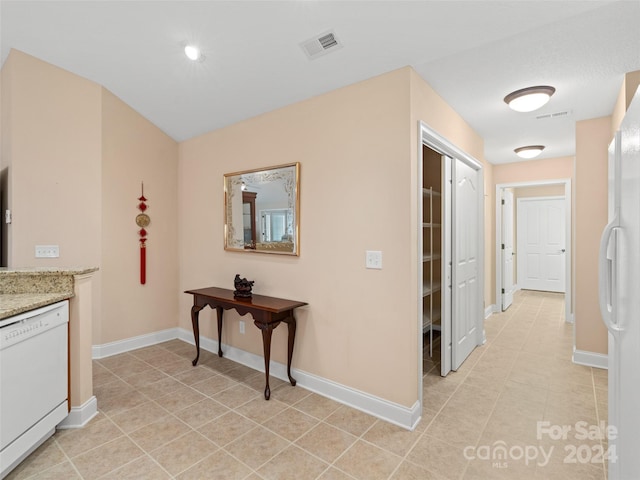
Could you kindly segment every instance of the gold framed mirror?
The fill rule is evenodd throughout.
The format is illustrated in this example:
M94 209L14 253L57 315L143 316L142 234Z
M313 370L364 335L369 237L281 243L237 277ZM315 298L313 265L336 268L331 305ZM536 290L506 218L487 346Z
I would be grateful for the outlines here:
M289 164L224 174L224 250L299 256L299 177L300 163Z

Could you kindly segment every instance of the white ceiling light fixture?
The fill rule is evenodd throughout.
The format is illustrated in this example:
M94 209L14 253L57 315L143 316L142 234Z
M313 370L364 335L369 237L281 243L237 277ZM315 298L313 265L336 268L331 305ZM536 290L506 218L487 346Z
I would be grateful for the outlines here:
M184 52L185 54L190 60L195 61L202 61L205 59L204 58L200 50L196 45L191 44L184 46Z
M524 159L531 159L537 157L544 150L545 146L541 145L533 145L531 146L525 146L517 148L514 151L518 156Z
M504 100L511 109L520 112L528 112L536 110L540 108L548 102L550 98L555 92L555 88L551 86L535 86L521 89L513 92L505 96Z

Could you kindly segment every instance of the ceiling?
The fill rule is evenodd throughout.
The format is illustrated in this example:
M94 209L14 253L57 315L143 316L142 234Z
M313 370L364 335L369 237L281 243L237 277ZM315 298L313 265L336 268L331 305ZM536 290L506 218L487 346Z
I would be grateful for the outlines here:
M539 158L553 158L575 154L575 121L611 115L625 72L640 70L640 0L606 1L591 0L441 1L328 1L318 0L296 1L170 1L166 0L114 1L0 0L0 50L3 63L12 47L101 84L179 142L286 105L405 66L410 65L485 139L485 159L495 164L519 161L512 149L523 145L540 144L548 146ZM534 113L511 112L501 99L511 91L533 85L551 85L558 89L548 104ZM331 29L344 47L310 61L299 44ZM203 62L190 62L182 51L187 41L200 45L206 58ZM560 112L568 113L542 120L535 117Z

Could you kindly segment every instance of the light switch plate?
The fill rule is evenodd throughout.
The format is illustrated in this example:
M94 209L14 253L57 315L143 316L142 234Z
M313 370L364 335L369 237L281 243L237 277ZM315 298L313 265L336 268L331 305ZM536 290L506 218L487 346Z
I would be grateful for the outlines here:
M371 269L382 269L382 251L366 251L366 268Z
M35 258L59 258L59 245L35 245Z

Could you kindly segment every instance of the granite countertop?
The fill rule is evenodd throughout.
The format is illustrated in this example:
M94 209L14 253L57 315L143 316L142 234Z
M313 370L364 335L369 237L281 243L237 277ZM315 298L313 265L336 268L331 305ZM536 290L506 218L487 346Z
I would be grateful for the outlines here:
M88 274L99 270L94 267L87 268L83 267L49 267L7 268L2 267L0 271L0 320L15 315L73 297L74 293L74 276Z
M0 267L0 276L38 276L42 275L46 276L55 275L80 275L94 272L99 269L96 267L34 267L14 268Z
M37 294L27 293L25 294L0 294L0 320L28 311L61 301L72 297L67 293L53 293Z

